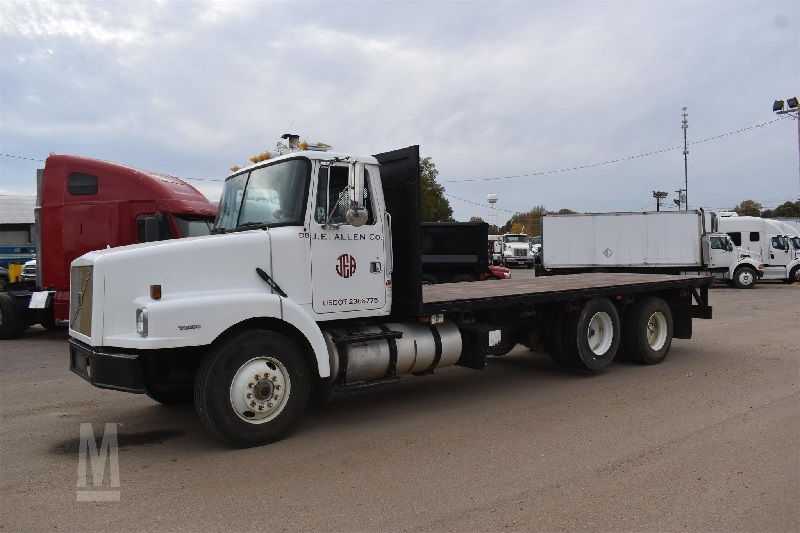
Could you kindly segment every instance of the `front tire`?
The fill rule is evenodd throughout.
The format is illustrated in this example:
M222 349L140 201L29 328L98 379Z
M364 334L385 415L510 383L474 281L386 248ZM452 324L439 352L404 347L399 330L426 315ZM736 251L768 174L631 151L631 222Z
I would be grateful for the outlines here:
M228 444L239 447L250 447L277 441L289 434L303 416L309 401L312 384L312 376L302 350L293 339L277 332L259 329L240 332L213 348L204 360L196 376L194 395L195 408L202 422L210 432Z
M757 278L755 270L751 267L747 266L740 266L734 273L733 282L735 287L739 289L749 289L754 287Z
M649 297L635 303L626 311L623 332L624 351L627 358L642 364L652 365L661 363L666 357L671 347L674 329L672 312L669 306L663 299L655 297Z
M795 283L800 282L800 266L795 266L790 273L787 283L792 284L790 283Z

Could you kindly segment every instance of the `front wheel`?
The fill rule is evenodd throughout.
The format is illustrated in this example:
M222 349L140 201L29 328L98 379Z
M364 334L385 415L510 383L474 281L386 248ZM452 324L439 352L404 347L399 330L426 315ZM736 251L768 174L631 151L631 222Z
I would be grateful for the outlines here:
M795 266L791 271L789 277L787 281L789 283L793 283L800 282L800 264L799 266Z
M746 289L753 288L757 279L755 270L751 267L747 266L743 266L736 269L734 273L733 281L736 288L741 289Z
M221 440L238 447L249 447L277 441L289 434L303 416L309 401L312 378L302 350L293 339L279 333L267 330L250 330L239 333L220 344L208 354L197 373L194 392L195 407L204 425Z

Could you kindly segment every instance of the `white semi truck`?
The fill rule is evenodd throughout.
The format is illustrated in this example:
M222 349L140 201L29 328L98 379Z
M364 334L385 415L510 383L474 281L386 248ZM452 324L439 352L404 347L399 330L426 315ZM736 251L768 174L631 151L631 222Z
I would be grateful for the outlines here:
M755 253L738 250L725 233L717 233L717 218L712 212L708 217L703 210L691 211L627 212L546 215L543 219L543 256L542 273L556 274L586 272L600 272L709 273L716 278L730 283L739 288L751 288L762 275L762 261Z
M70 370L97 387L147 394L161 403L191 402L208 431L235 446L254 446L282 438L297 424L310 401L326 398L332 391L391 381L406 375L426 375L451 364L482 370L489 355L505 354L517 344L545 347L559 364L587 373L607 369L623 345L626 356L645 364L660 363L667 355L673 338L692 338L692 318L711 318L707 277L628 274L592 274L535 279L423 285L420 248L420 179L418 146L368 157L306 151L293 152L240 170L226 179L214 235L99 250L76 259L71 265Z
M758 217L746 216L728 216L719 218L719 230L728 234L736 245L751 253L760 255L764 262L763 279L790 282L800 281L800 259L794 250L798 240L793 239L790 228L782 222Z

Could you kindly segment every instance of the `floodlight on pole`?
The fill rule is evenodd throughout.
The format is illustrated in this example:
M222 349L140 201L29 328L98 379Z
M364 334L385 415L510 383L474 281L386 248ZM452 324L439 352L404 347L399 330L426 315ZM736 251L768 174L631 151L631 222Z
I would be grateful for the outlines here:
M662 191L654 191L656 190L652 191L652 195L656 200L657 207L657 211L660 211L661 203L662 200L668 197L668 192Z
M789 115L797 121L798 139L798 186L798 200L800 200L800 101L798 101L798 97L793 97L787 98L785 102L782 100L774 100L772 111L779 115Z

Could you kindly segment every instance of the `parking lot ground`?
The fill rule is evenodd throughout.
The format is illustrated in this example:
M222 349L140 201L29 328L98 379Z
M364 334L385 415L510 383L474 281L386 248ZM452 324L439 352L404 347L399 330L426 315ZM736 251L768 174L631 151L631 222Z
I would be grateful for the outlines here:
M546 356L521 350L493 361L485 371L451 368L431 376L337 397L327 409L311 414L295 434L282 442L247 450L229 450L206 436L191 408L163 408L145 397L92 388L67 370L66 336L37 330L22 339L0 343L0 469L0 531L533 531L708 531L797 532L800 522L800 285L762 284L752 290L713 289L714 321L695 320L695 339L676 341L665 364L649 367L620 363L599 376L580 376L559 371ZM91 422L99 433L104 423L119 423L120 502L76 502L79 423Z

